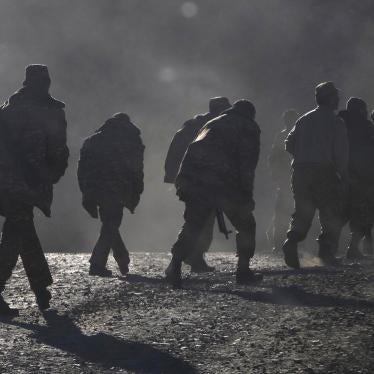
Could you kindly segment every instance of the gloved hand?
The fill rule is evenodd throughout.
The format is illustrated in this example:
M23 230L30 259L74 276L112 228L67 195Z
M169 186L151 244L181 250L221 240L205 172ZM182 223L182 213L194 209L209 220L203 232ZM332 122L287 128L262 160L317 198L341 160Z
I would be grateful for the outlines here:
M98 206L97 202L91 199L85 198L83 198L82 203L82 205L91 217L97 219L98 217Z

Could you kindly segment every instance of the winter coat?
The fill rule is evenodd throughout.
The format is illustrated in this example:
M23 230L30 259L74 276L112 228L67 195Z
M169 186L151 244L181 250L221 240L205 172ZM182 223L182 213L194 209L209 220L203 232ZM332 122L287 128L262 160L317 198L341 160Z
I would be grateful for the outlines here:
M260 146L260 130L256 122L232 108L228 110L222 115L210 121L203 127L194 141L190 144L182 162L176 181L177 193L181 200L185 201L192 200L199 200L219 207L222 200L240 203L253 202L253 193L254 173L258 162Z

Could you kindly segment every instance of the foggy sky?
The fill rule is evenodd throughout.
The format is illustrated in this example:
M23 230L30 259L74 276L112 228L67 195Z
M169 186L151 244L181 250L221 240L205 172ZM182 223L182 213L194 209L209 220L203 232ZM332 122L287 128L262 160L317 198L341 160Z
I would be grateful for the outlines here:
M262 152L256 180L256 217L258 221L258 242L263 245L264 232L270 222L274 193L266 161L271 143L281 124L280 117L283 110L291 107L303 112L314 107L314 86L320 81L333 80L341 90L342 107L349 96L364 97L370 108L374 107L374 94L371 82L374 68L374 26L369 14L374 12L373 1L285 0L207 0L188 3L176 0L68 0L0 0L0 101L4 100L22 84L25 66L30 63L43 63L49 66L52 81L51 94L65 102L71 155L69 168L65 176L56 188L52 219L38 218L38 228L46 250L89 250L95 240L98 223L88 217L80 205L80 194L76 178L76 167L79 149L85 137L89 135L114 113L120 111L127 112L142 132L146 147L145 192L135 215L126 214L122 228L129 250L169 250L179 230L183 205L177 199L172 187L163 184L163 163L170 140L182 123L196 114L207 111L208 98L222 94L233 100L246 97L256 105L258 121L262 129ZM232 249L233 244L217 236L214 249Z

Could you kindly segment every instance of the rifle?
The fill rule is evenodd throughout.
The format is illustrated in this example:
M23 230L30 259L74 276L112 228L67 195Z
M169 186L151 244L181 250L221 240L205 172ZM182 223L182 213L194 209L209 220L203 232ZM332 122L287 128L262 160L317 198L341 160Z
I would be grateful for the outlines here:
M222 210L218 209L216 211L216 216L219 229L219 231L225 235L226 239L229 239L229 234L230 234L233 232L228 230L226 225L224 215Z

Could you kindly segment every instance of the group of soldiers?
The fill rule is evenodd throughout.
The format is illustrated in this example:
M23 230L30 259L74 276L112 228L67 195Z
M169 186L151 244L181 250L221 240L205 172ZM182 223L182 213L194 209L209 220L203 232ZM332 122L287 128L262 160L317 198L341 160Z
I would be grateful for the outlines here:
M363 258L358 246L365 237L365 250L371 252L371 230L374 220L374 180L370 168L374 155L374 126L368 119L366 105L361 99L353 98L348 101L347 109L336 115L339 101L338 91L330 81L316 86L316 108L301 117L293 110L284 113L285 128L276 139L270 158L273 178L277 186L277 200L271 235L275 248L283 247L285 262L289 267L300 268L297 244L306 237L315 213L318 208L321 225L319 257L325 265L337 265L339 261L336 257L340 233L344 225L349 221L352 234L347 256L352 259ZM217 219L219 230L228 235L224 215L230 220L236 231L237 261L236 280L238 284L250 284L262 280L262 275L251 271L250 262L255 252L256 223L253 214L254 207L253 190L256 170L260 149L260 129L255 120L256 110L249 100L238 100L232 105L226 97L217 97L210 100L208 113L196 116L185 123L173 138L165 161L165 182L175 184L177 195L185 204L184 224L172 249L172 259L165 272L167 281L178 289L182 283L181 263L190 264L192 272L207 272L215 270L206 263L204 256L212 241L214 224ZM0 107L0 213L5 219L0 245L0 316L18 316L18 310L9 306L1 295L20 255L39 308L44 311L50 307L52 277L33 223L33 210L37 206L48 218L51 214L53 187L64 174L68 164L69 151L66 142L66 123L63 103L53 98L49 92L51 80L46 65L29 65L26 69L26 78L22 87ZM82 206L92 218L100 218L102 224L100 234L91 256L89 274L97 276L112 276L106 263L111 249L122 275L129 272L130 256L119 231L125 207L133 214L143 191L143 171L144 147L139 130L125 113L117 113L110 118L91 136L86 139L81 149L78 167L78 179L82 197ZM294 204L294 210L286 241L284 237ZM292 159L292 178L293 204L290 186L290 163Z

